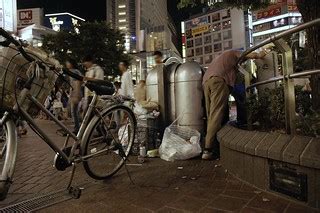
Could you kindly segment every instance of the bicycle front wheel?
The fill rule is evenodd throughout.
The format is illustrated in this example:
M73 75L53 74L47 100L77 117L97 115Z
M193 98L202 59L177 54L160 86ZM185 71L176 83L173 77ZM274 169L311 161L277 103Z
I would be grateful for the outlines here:
M2 126L0 123L0 179L0 201L5 199L9 190L12 180L15 167L17 152L17 137L16 126L13 120L9 119L2 124Z
M90 177L100 180L110 178L120 170L128 156L131 150L134 140L136 129L136 119L131 109L122 105L117 105L110 108L92 120L87 129L84 138L84 144L81 149L84 160L83 164L86 171Z

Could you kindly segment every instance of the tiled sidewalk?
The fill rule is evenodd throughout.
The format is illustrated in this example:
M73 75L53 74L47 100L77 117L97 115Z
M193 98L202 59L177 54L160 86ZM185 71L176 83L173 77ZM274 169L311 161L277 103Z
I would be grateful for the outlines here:
M136 158L132 158L127 168L131 177L132 182L124 168L111 179L104 181L95 181L89 178L84 172L81 165L77 168L76 183L88 183L79 200L70 200L42 210L41 212L156 212L281 212L316 212L316 210L308 208L301 203L292 202L269 193L262 192L238 180L228 173L218 162L206 162L199 159L180 162L166 162L159 159L148 159L142 166L132 165L137 163ZM51 166L54 153L30 131L28 135L19 142L19 155L15 181L10 191L8 199L0 203L1 207L48 192L57 190L66 186L70 171L58 172ZM54 135L56 128L50 121L40 121L42 126L53 136L59 144L63 144L63 138Z

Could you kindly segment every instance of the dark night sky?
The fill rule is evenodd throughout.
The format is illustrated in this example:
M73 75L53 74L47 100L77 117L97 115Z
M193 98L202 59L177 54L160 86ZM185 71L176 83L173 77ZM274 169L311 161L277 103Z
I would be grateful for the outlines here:
M44 12L46 13L69 12L85 19L88 21L101 20L105 20L106 14L106 0L17 0L18 7L19 9L24 8L28 8L39 7L44 8ZM178 33L180 33L180 22L185 19L189 17L189 13L199 11L199 9L191 8L193 9L177 10L177 4L179 0L168 0L168 7L169 13L172 17L176 24ZM179 34L178 38L180 39L181 37Z
M44 7L45 13L68 12L72 13L88 20L88 21L101 20L105 20L106 14L105 15L106 9L106 0L18 0L18 8ZM178 0L168 0L168 4L169 12L177 23L184 19L188 17L188 14L182 11L177 9L177 4Z

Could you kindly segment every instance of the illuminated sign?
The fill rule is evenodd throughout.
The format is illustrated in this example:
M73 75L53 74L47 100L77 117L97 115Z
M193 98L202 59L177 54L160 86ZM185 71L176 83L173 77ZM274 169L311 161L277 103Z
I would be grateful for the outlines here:
M201 26L197 28L192 29L192 34L193 36L199 34L203 33L204 32L208 32L209 30L209 26L207 25L203 25L205 26Z
M204 25L208 24L208 18L206 15L205 17L195 18L191 20L186 22L186 26L185 24L186 29L189 29L197 27L200 25Z
M214 4L221 2L223 2L223 0L208 0L207 3L207 4L209 7L214 6Z
M31 8L29 9L24 9L18 10L18 20L17 25L19 30L20 29L26 27L33 24L39 25L43 25L43 9L39 8Z
M74 29L77 33L78 31L77 25L78 26L82 21L86 21L85 20L79 17L69 13L57 13L55 14L47 14L46 13L44 22L45 26L51 28L56 31L65 30L69 31Z
M16 30L17 19L16 16L17 15L16 10L16 0L0 0L0 27L1 27L6 30L11 32L15 32Z
M291 5L288 5L288 11L291 11L289 12L294 11L298 11L298 9L297 5L293 5L295 4Z
M19 11L19 20L24 21L28 21L32 20L32 10L27 10L25 11Z
M59 21L58 22L57 17L53 17L49 18L49 19L52 26L52 29L55 31L60 31L61 28L61 24L62 26L64 22L63 21Z
M281 7L275 7L277 8L273 8L265 11L259 12L257 14L257 19L259 19L266 18L274 16L281 15Z

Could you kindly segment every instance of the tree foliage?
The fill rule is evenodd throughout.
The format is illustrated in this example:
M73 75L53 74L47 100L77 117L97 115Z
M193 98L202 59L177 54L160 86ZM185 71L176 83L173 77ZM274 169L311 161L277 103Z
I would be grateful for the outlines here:
M118 74L117 69L118 63L122 60L130 60L129 56L123 53L124 49L124 35L120 31L112 29L105 22L86 22L78 26L78 31L74 30L69 32L65 31L61 31L55 34L44 36L43 43L43 49L49 53L53 53L58 60L63 64L67 58L71 57L80 62L83 57L87 55L92 55L97 59L97 63L104 68L105 74L114 76Z

